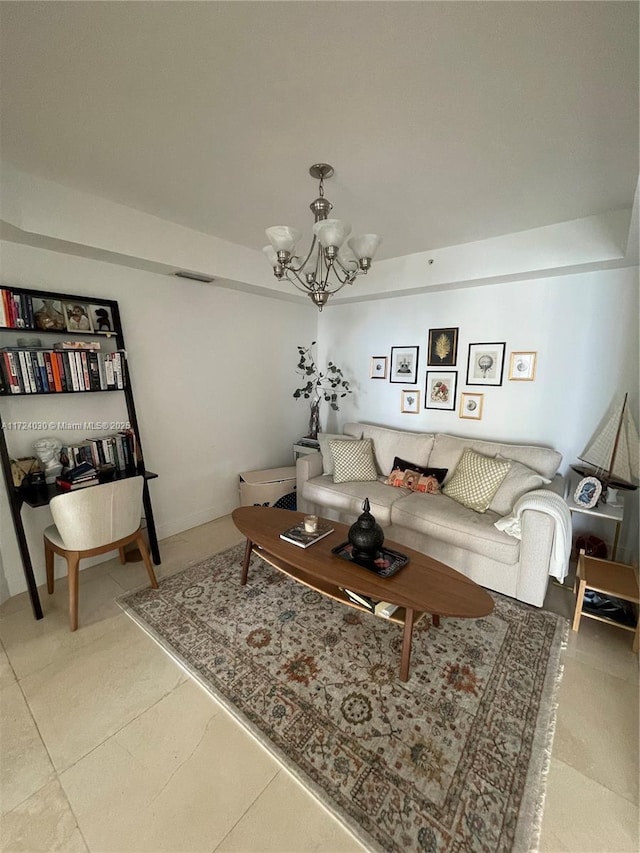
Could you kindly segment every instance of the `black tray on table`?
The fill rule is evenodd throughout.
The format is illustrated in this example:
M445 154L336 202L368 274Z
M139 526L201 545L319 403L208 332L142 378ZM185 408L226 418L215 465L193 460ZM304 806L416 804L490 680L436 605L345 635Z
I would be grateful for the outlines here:
M379 576L386 578L392 576L409 563L409 559L406 555L388 548L382 547L377 551L377 557L373 559L354 558L353 553L353 546L347 541L332 549L332 553L339 557L373 572Z

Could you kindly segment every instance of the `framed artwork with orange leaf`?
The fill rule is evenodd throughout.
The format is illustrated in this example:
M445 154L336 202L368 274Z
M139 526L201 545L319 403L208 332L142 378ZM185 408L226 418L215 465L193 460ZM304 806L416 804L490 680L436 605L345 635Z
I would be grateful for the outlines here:
M428 347L428 366L455 366L457 361L458 332L458 328L439 328L429 330Z

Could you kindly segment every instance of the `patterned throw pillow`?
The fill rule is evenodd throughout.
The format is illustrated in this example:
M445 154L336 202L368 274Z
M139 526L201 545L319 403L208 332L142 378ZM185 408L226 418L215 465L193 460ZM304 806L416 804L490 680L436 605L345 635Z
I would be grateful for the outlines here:
M409 469L422 475L427 476L432 476L436 478L439 484L442 484L448 472L448 469L444 468L423 467L395 456L392 468L392 473L397 470L403 472Z
M435 494L440 492L440 487L439 482L436 476L421 473L420 470L394 468L385 482L388 485L400 488L405 488L415 491Z
M511 460L501 460L488 457L466 448L450 480L442 489L443 493L465 506L478 512L484 513L489 506L493 497L507 474L511 466Z
M344 440L330 440L329 445L333 460L333 483L339 483L353 481L370 481L377 480L377 473L373 453L373 444L371 439L365 439L356 441Z

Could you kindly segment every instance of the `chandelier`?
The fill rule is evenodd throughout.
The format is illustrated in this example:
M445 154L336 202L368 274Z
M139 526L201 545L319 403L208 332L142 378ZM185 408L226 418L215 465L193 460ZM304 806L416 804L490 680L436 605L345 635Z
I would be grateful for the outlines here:
M296 246L302 236L300 231L292 227L279 225L267 228L265 232L270 242L263 250L278 280L286 279L302 292L306 293L321 311L331 295L353 282L358 275L367 273L371 266L373 257L383 238L375 234L365 234L345 241L351 231L351 226L343 220L328 218L333 206L324 196L324 179L334 175L334 167L320 162L309 169L310 175L319 181L319 196L311 203L310 208L315 218L312 243L306 255L297 251Z

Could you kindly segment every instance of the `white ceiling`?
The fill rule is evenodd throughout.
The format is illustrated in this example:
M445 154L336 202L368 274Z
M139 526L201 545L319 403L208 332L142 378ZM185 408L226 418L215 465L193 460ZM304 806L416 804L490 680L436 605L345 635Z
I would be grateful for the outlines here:
M384 235L380 257L392 257L462 243L632 206L638 171L638 2L205 2L1 2L1 150L3 159L23 170L257 250L265 245L264 227L285 222L309 231L313 219L307 207L318 191L307 170L313 162L329 161L337 172L325 186L336 216L352 221L354 232L373 231Z

